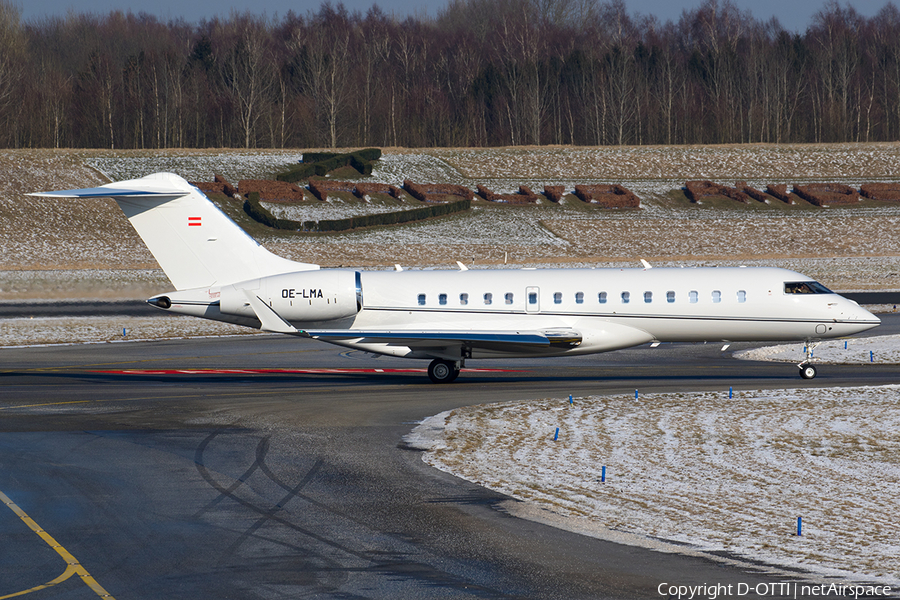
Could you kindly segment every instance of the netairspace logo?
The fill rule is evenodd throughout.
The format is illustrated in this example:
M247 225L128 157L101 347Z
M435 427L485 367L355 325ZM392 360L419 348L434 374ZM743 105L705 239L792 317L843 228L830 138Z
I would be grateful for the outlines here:
M750 584L744 583L726 584L678 585L663 582L657 587L658 595L677 600L714 600L725 597L745 597L764 598L768 597L789 598L839 597L844 598L869 598L888 597L892 592L891 586L885 585L832 584L807 584L796 582L785 582Z

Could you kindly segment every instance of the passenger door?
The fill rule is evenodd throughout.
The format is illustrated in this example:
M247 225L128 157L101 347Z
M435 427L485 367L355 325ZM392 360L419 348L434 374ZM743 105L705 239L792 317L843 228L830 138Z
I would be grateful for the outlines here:
M526 287L526 300L525 307L526 313L536 313L540 312L540 302L539 287Z

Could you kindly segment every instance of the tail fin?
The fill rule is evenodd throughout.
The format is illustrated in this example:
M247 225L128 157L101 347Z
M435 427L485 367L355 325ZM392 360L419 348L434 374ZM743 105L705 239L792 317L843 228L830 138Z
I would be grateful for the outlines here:
M96 188L37 193L32 196L74 198L114 198L177 290L224 285L281 273L318 269L319 265L294 262L271 253L254 240L198 190L182 178L170 173L158 173L138 179L113 183Z

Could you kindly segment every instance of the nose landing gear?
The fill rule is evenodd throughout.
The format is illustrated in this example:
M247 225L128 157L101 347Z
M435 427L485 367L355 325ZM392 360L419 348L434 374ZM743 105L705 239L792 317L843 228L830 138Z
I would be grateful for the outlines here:
M809 380L815 378L817 374L817 370L812 364L814 348L818 345L818 342L814 343L808 340L805 347L806 358L798 365L801 378Z

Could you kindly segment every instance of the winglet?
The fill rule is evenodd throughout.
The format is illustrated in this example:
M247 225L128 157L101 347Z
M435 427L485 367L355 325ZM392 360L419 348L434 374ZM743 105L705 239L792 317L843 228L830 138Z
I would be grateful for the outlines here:
M253 292L245 289L244 292L252 308L261 322L261 330L276 333L298 333L298 330L279 315L270 307L266 304Z
M652 269L652 267L649 262L643 259L640 259L640 261L646 270L647 269Z
M456 261L456 263L458 266L460 271L466 271L469 269L460 261Z

